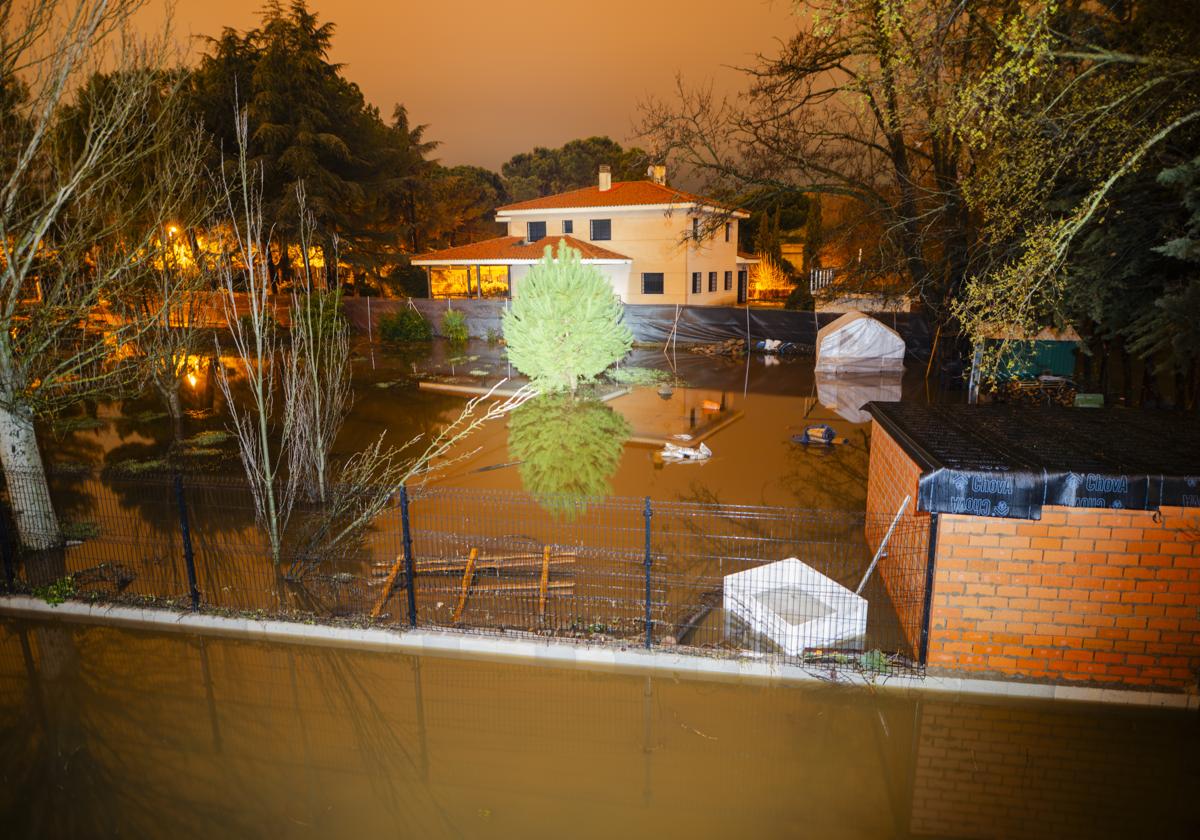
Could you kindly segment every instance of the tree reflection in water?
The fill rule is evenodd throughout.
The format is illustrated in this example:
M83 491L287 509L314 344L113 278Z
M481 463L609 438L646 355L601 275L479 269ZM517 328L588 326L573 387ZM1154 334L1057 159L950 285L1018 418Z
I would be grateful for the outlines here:
M628 420L603 403L593 400L582 400L563 395L545 395L530 401L514 412L511 418L508 444L510 456L520 462L519 471L525 489L538 497L543 508L556 515L571 519L586 510L586 499L608 495L611 490L610 481L620 462L625 442L631 431Z

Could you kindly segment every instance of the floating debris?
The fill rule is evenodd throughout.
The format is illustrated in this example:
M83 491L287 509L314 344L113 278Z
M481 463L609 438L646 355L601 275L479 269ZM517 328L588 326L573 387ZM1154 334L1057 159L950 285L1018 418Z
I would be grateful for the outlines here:
M689 447L681 446L667 442L658 454L664 462L704 461L710 458L713 453L706 444L702 443L697 447Z

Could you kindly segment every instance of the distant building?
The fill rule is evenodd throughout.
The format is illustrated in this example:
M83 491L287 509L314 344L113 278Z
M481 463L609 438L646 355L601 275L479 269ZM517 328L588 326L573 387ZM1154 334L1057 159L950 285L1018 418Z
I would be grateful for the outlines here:
M431 297L508 297L519 294L520 283L548 246L557 251L560 239L581 252L583 263L595 266L609 281L622 302L703 305L727 305L745 301L748 269L758 260L737 250L739 221L750 216L745 210L724 207L715 201L667 186L664 166L651 167L652 181L613 182L607 166L602 166L595 186L507 205L498 209L495 220L508 226L507 236L418 255L411 262L428 270Z

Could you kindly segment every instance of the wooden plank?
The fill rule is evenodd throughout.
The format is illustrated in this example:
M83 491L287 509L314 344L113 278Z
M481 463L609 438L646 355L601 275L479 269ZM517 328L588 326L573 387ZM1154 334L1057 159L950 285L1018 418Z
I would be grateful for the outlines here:
M458 623L460 619L466 603L470 587L474 573L474 565L478 555L478 549L472 547L463 575L459 597L452 619L452 623Z
M527 582L521 581L506 581L494 583L482 582L472 587L472 593L477 596L484 594L492 594L508 592L540 592L541 588L540 580L532 580ZM569 589L574 589L575 581L548 581L546 590L551 591Z
M539 609L538 613L539 621L544 619L546 600L547 587L549 575L550 559L550 546L544 548L543 560L540 583L539 602Z
M372 609L371 614L371 619L378 619L382 612L391 593L396 578L400 573L403 563L403 555L398 555L395 562L387 576L385 583Z

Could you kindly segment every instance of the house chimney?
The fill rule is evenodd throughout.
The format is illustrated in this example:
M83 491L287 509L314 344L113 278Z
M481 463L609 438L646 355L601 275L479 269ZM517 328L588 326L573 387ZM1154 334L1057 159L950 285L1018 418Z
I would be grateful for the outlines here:
M599 166L599 178L598 189L601 191L608 191L612 187L611 172L611 167L605 163Z
M661 164L654 164L649 167L648 173L655 184L666 186L666 166Z

